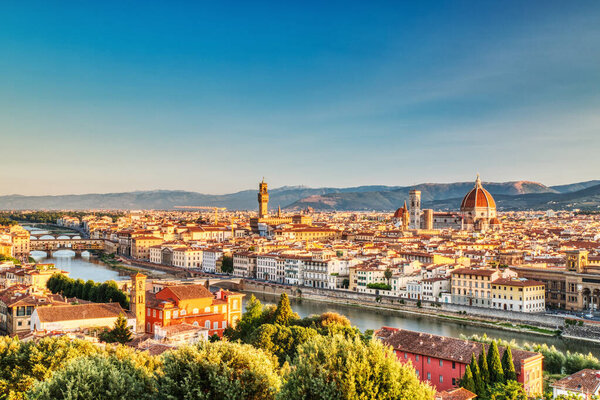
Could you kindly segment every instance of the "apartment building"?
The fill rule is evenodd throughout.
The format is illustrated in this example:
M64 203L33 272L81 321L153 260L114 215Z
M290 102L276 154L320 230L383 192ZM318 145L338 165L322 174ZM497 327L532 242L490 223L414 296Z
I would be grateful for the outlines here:
M492 308L505 310L532 313L545 312L545 286L542 282L524 279L525 278L501 278L492 282Z
M461 268L451 271L452 303L472 306L485 307L491 307L492 303L492 282L499 278L517 277L517 273L508 269L503 270L486 268Z

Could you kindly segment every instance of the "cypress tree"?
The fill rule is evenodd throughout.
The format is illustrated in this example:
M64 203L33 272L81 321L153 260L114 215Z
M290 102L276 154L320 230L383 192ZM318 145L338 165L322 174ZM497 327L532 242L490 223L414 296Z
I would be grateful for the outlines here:
M474 381L475 391L473 392L479 396L479 397L483 397L485 393L485 383L483 382L481 374L477 360L473 352L470 368Z
M286 293L282 293L278 304L274 314L274 319L273 324L288 325L291 319L294 319L294 314L291 308L290 302L288 297Z
M465 369L465 373L461 381L461 387L462 387L474 393L476 393L474 378L469 365L467 365Z
M494 340L489 347L487 357L488 366L490 379L489 382L491 384L500 383L504 383L504 373L502 367L502 363L500 358L498 349L497 345Z
M504 375L506 381L515 380L517 379L513 361L512 352L510 346L507 346L504 353L502 357L502 364Z
M479 356L478 362L479 366L481 379L484 385L486 385L490 383L490 379L488 365L486 357L485 348L486 347L482 345L482 350Z

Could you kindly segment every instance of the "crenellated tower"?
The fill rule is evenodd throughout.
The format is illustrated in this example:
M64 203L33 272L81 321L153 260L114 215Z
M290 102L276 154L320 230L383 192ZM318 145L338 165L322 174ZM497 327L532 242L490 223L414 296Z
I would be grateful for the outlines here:
M264 179L259 184L258 200L259 206L259 212L258 218L265 218L268 214L268 206L269 196L267 186L267 184Z

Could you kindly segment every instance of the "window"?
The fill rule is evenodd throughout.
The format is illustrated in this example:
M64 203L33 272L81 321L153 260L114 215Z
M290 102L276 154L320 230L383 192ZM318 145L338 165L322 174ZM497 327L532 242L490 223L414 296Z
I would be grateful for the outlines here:
M216 322L213 322L213 329L218 329L218 321L214 321Z
M186 310L184 309L182 309L180 313L182 315L186 315Z
M178 310L174 310L173 313L173 317L176 318L178 317L179 313L179 311Z
M427 357L427 364L430 364L431 360L431 358L429 357Z
M452 385L455 386L456 386L456 378L452 378Z
M205 321L205 328L210 329L210 321L206 320L208 321Z
M431 380L431 374L429 371L427 374L427 380Z
M415 355L415 360L418 361L419 361L419 355Z
M233 300L233 309L238 309L238 300Z
M204 310L205 313L209 313L210 311L210 307L206 307Z
M407 359L407 354L408 353L404 352L404 359Z
M158 315L159 319L162 319L162 311L159 311L159 317Z
M439 366L442 367L443 365L443 360L440 359L439 362Z
M439 377L439 382L442 383L443 383L443 377L441 374Z
M152 316L155 317L156 317L156 310L152 310Z
M193 314L198 314L199 313L199 309L198 308L194 308L193 310Z
M147 310L147 316L150 316L150 312L151 312L149 308Z

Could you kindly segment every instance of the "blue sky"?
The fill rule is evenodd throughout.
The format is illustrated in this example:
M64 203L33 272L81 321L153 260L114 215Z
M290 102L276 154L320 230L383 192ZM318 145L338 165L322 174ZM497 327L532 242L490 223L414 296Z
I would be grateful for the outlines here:
M478 171L488 181L533 180L556 184L600 178L600 1L555 2L551 1L329 2L230 2L154 1L46 2L3 2L0 6L0 139L5 148L0 159L0 194L58 194L160 189L178 189L220 194L254 187L263 175L271 185L346 186L373 184L401 185L472 180Z

